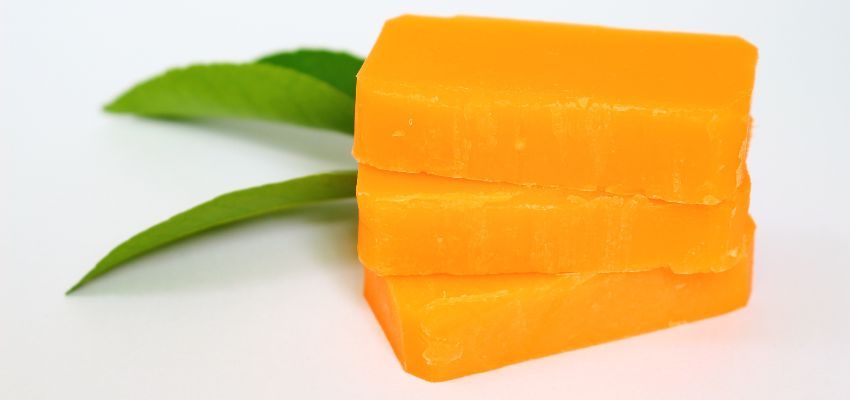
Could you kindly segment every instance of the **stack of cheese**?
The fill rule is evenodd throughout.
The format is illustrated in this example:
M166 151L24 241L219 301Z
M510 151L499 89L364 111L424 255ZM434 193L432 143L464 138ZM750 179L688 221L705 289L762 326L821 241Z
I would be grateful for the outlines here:
M365 267L365 295L406 371L428 380L444 380L528 359L659 329L724 313L745 305L749 297L754 224L748 214L749 182L745 161L751 123L749 112L757 50L737 37L653 32L479 18L434 18L406 16L388 21L359 74L357 88L354 155L358 161L359 256Z

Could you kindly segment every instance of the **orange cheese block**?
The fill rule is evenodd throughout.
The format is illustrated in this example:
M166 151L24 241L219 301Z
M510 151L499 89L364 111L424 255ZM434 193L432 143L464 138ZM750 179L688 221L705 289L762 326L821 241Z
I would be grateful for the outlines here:
M613 272L640 271L665 266L677 273L717 272L731 268L743 257L742 240L749 202L749 179L745 179L734 199L713 206L670 203L649 199L641 195L624 196L542 187L530 187L504 183L494 183L379 170L361 163L358 176L357 197L359 209L358 253L362 263L380 275L420 275L437 274L472 275L518 273Z
M354 154L357 161L390 171L423 172L441 176L560 187L617 194L643 194L651 198L691 204L715 204L732 198L743 181L750 126L749 110L757 55L755 47L739 37L642 31L575 25L465 17L443 18L404 16L388 21L357 77Z
M750 292L751 270L750 244L735 268L719 273L677 275L664 268L634 273L584 273L557 275L533 274L474 276L381 277L365 269L365 295L404 369L416 376L431 381L440 381L497 368L508 364L639 334L721 314L746 305Z

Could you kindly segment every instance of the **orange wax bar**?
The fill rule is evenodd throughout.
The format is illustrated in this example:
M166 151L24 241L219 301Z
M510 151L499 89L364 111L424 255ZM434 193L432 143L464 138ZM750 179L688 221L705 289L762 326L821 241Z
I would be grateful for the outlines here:
M466 17L444 18L404 16L388 21L358 75L356 96L354 156L358 161L385 170L426 173L448 177L549 186L626 195L641 194L654 199L693 204L716 204L734 197L743 180L750 129L749 109L758 50L740 37L644 31L575 25Z
M478 276L381 277L365 269L365 295L402 365L409 373L430 381L440 381L497 368L508 364L639 334L721 314L745 306L750 293L752 228L749 229L747 256L740 259L737 266L724 272L686 275L677 275L664 268L634 273L586 273L555 275L533 274Z
M359 213L358 255L363 264L380 275L424 275L431 274L476 275L515 273L619 272L650 270L662 266L676 273L718 272L731 268L743 257L741 233L748 220L749 181L746 176L734 199L713 206L670 203L649 199L641 195L622 196L545 187L534 187L384 171L361 164L358 175L357 194Z

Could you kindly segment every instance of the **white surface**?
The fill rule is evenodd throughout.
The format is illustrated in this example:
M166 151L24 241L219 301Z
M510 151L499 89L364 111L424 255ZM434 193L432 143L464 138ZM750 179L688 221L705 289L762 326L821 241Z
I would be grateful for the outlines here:
M847 398L850 388L850 218L847 207L850 181L850 50L847 7L839 2L706 2L686 5L676 1L644 3L534 1L508 2L426 2L414 6L395 1L271 2L244 0L221 6L208 1L14 1L1 0L0 13L0 307L0 399L138 399L405 398L623 398ZM314 172L350 167L349 138L272 125L217 124L205 127L103 115L100 106L132 83L171 66L206 60L246 60L273 50L320 44L366 54L384 19L405 12L504 16L636 27L740 34L760 46L761 54L753 112L757 121L750 159L753 182L753 213L758 223L755 288L749 307L733 314L648 335L537 360L441 384L430 384L403 373L360 294L360 272L354 249L355 214L352 203L335 206L329 214L318 212L278 217L223 230L148 257L66 299L62 293L114 245L141 229L219 193Z

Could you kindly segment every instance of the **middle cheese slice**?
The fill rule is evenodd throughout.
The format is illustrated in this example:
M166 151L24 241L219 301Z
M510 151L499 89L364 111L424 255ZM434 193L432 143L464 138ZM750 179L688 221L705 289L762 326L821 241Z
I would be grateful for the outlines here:
M682 274L724 271L737 264L743 255L741 232L747 221L750 186L747 178L733 200L710 206L671 203L650 199L641 195L623 196L575 191L557 188L524 186L385 171L361 164L359 168L357 191L359 214L358 254L363 264L381 276L441 274L472 275L519 273L615 272L642 271L663 267Z

